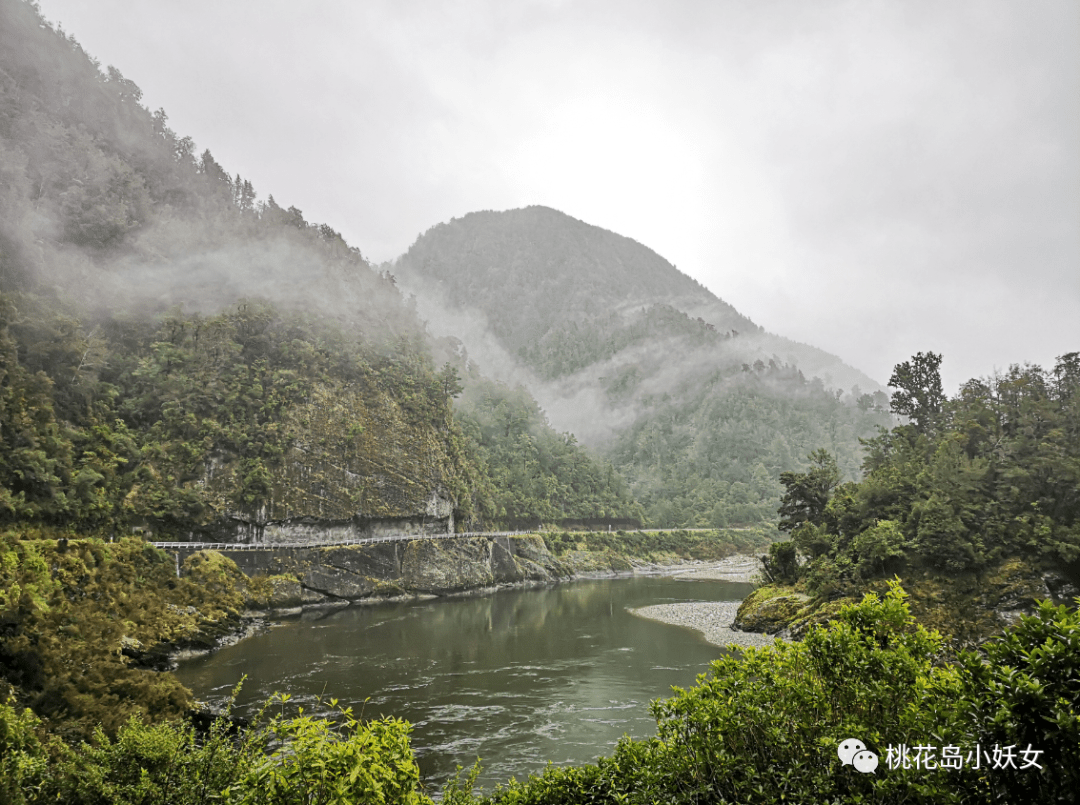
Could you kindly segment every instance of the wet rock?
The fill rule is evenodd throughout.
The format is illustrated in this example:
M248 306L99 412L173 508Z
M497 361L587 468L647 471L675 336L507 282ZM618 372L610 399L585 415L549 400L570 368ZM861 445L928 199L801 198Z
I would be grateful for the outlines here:
M527 575L524 569L508 548L496 540L491 544L490 567L494 580L499 583L512 583L522 580Z
M1055 570L1048 570L1041 573L1041 579L1046 586L1054 603L1060 605L1075 606L1075 600L1080 594L1080 587L1071 579L1059 571Z
M395 542L386 542L360 546L340 547L319 549L313 556L321 564L334 567L357 576L392 581L400 579L402 574L401 567L402 554L407 543Z
M798 617L809 600L809 596L794 592L779 594L769 588L759 588L742 602L735 617L733 628L740 631L777 634L791 625ZM790 630L786 635L791 636Z
M573 571L550 553L542 537L536 535L510 539L508 543L526 577L530 579L542 580L573 577Z
M485 539L455 539L451 545L442 540L417 540L407 543L401 567L403 587L411 591L434 593L446 593L490 586L495 583L495 577L490 566L490 543Z
M369 597L378 592L382 585L379 581L365 576L361 576L344 569L320 564L311 566L304 574L300 582L305 590L318 592L329 598L351 600L357 600Z
M304 606L317 606L326 604L333 599L321 592L303 586L301 601Z

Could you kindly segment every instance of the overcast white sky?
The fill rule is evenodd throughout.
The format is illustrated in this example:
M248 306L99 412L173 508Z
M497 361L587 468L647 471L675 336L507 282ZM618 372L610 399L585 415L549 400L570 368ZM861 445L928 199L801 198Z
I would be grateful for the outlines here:
M165 107L171 127L283 205L300 207L309 221L329 223L375 262L397 257L429 226L472 211L545 204L648 245L768 330L827 349L883 382L894 364L921 350L941 351L947 392L966 379L1027 360L1050 367L1056 355L1080 349L1080 4L1073 0L850 0L670 0L663 2L544 0L291 0L41 0L41 9L105 65L113 64L141 87L149 108Z

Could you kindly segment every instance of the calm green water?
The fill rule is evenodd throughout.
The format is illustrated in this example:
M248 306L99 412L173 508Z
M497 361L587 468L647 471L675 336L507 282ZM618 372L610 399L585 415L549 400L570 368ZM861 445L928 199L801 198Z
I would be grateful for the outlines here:
M276 691L287 692L308 712L320 712L315 699L335 697L367 718L383 715L403 717L414 725L412 741L425 782L437 790L458 764L468 768L481 757L484 787L542 770L549 760L557 764L584 763L608 753L623 733L641 738L656 733L648 708L650 700L669 695L672 685L687 687L724 651L707 643L695 632L634 617L627 609L649 604L694 600L740 600L752 591L751 585L714 581L684 581L668 577L638 577L621 579L587 580L541 588L504 590L480 596L350 607L319 618L309 613L213 654L183 663L176 675L202 699L219 702L245 673L248 677L240 702L243 713Z

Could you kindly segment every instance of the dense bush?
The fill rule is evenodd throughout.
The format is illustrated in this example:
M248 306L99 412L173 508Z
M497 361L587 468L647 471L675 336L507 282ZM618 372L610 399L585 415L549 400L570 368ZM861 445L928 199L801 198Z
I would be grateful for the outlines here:
M572 550L586 550L596 552L608 551L621 556L652 560L670 556L706 561L720 559L735 553L750 553L764 548L777 535L767 527L734 530L724 529L697 531L678 530L672 531L564 532L544 532L543 537L548 550L558 557Z
M556 803L763 803L815 801L821 803L895 803L1072 802L1080 774L1076 765L1077 727L1076 701L1080 700L1080 623L1077 610L1047 605L979 653L966 653L958 665L942 663L942 636L913 623L900 585L894 583L882 601L869 594L860 604L845 607L837 621L811 632L804 642L749 650L717 661L695 687L653 704L659 735L650 741L622 740L612 756L587 767L553 768L520 784L514 782L481 801L495 805L552 805ZM899 761L901 746L915 754L915 747L957 747L965 756L978 748L987 753L980 769L930 769ZM881 759L876 773L864 774L839 762L837 748L848 737L860 740ZM993 751L1014 747L1017 767L994 768ZM1022 751L1030 746L1040 768L1020 769Z
M99 725L112 734L133 716L150 721L179 716L192 706L192 695L171 676L145 668L157 647L203 639L204 633L234 628L236 612L242 608L241 578L233 563L219 555L195 554L186 561L184 578L177 578L173 557L133 537L111 544L89 539L28 539L26 534L0 532L0 681L14 685L22 703L30 706L49 726L69 736L86 737Z
M912 421L868 441L862 482L841 484L835 461L821 449L812 454L810 471L780 475L786 489L780 508L780 529L791 532L793 543L806 562L799 570L810 592L823 596L859 593L868 582L913 569L930 568L954 575L985 570L1011 557L1021 557L1032 566L1043 564L1068 571L1080 568L1080 352L1062 355L1050 372L1035 366L1016 366L989 380L970 380L952 400L941 394L937 368L941 356L919 354L911 361L897 366L892 379L898 390L893 397L894 412L910 417Z
M120 729L114 740L98 729L91 741L72 748L54 739L39 740L35 730L40 726L28 711L18 712L9 704L0 704L0 802L22 805L59 801L73 805L148 805L152 803L187 805L221 802L249 805L418 805L432 801L418 790L419 774L409 743L407 723L391 718L359 723L348 709L341 710L342 723L332 728L328 721L300 714L292 719L277 715L237 736L224 716L214 722L207 735L198 735L192 727L175 721L151 726L133 719Z

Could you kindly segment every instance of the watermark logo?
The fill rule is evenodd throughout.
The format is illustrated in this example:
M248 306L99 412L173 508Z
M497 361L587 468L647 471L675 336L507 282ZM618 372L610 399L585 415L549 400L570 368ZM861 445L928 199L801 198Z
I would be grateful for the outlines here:
M858 739L849 738L840 743L837 750L837 754L843 765L851 765L861 773L873 773L879 764L879 760L877 754L867 749L864 743Z
M911 747L904 744L890 745L886 748L885 763L888 770L961 770L966 768L975 770L992 769L1040 770L1044 767L1038 762L1044 750L1034 749L1030 743L1025 747L1014 745L1003 746L995 744L991 750L978 745L966 751L955 745L937 746L922 744ZM874 773L879 765L879 756L858 739L848 738L838 744L837 755L843 765L852 766L861 773Z
M985 769L1043 769L1038 761L1044 750L1036 750L1029 743L1025 749L1015 745L1002 746L995 744L992 750L976 745L974 750L965 751L957 746L950 745L939 747L931 745L919 745L912 747L902 744L895 746L890 744L887 749L886 762L889 769L960 770L966 768L978 770Z

